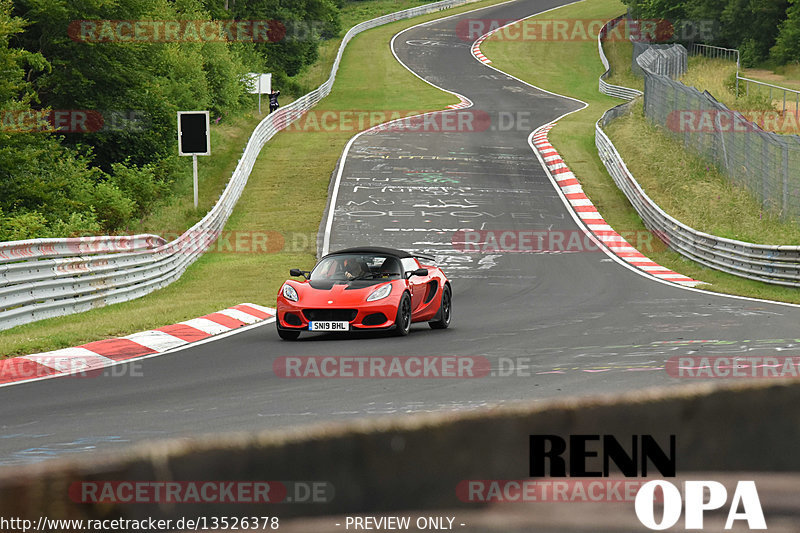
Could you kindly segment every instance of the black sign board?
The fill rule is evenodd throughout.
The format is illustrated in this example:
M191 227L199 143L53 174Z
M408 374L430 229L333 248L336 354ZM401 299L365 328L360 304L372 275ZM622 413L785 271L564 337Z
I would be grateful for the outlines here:
M188 155L210 155L209 115L209 111L188 111L186 112L178 112L178 127L179 155L183 156Z

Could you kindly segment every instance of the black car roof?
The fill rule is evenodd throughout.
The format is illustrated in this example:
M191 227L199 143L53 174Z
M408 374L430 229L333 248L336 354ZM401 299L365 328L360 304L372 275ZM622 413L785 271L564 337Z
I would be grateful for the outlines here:
M332 252L326 255L326 256L341 254L366 254L387 255L402 258L414 257L414 255L402 250L385 247L353 247Z

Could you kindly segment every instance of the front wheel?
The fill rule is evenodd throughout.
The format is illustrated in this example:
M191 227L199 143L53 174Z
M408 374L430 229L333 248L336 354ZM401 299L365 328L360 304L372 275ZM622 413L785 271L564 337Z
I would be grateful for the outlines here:
M396 327L395 332L395 336L405 336L409 334L411 323L411 300L408 293L404 293L398 306L397 314L395 322Z
M279 328L277 330L280 338L284 340L291 341L297 340L301 332L297 330L287 330Z
M437 319L429 322L429 326L433 329L447 329L450 323L452 308L452 302L451 291L449 287L445 285L441 299L439 314Z

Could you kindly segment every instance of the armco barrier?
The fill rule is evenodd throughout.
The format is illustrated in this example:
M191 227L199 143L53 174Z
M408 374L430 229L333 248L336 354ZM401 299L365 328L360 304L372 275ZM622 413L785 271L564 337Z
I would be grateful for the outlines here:
M99 237L84 239L49 239L0 243L0 330L47 318L80 312L114 303L135 299L174 282L211 245L222 230L244 187L261 148L275 134L295 121L331 92L345 47L354 36L364 31L392 22L478 1L474 0L444 0L376 18L356 25L346 33L339 48L329 79L318 88L266 117L254 130L228 184L214 207L194 226L174 241L166 242L158 236L146 235L123 238L115 237Z
M633 206L646 226L660 236L671 249L702 265L738 276L777 285L800 287L800 246L772 245L761 245L719 237L698 231L680 222L663 211L645 192L628 169L619 153L602 128L627 110L628 103L608 110L596 124L595 139L599 155L609 173ZM608 63L600 42L599 49L602 62L608 69ZM617 18L608 24L619 22Z
M115 252L137 251L155 248L166 243L164 239L155 235L144 234L131 236L109 236L57 239L40 239L6 242L0 242L0 264L23 261L29 259L61 258Z
M636 89L610 84L605 81L610 74L610 64L603 50L602 41L611 29L624 19L626 15L622 15L609 21L603 26L598 34L598 50L603 65L606 70L599 78L599 92L606 95L622 99L629 100L642 95L642 92Z
M596 144L600 158L617 185L624 193L648 228L655 232L672 249L692 260L709 267L742 277L779 285L800 287L800 247L760 245L719 237L698 231L683 224L663 211L644 191L630 172L608 136L603 132L602 127L619 115L628 104L624 104L606 112L596 125Z

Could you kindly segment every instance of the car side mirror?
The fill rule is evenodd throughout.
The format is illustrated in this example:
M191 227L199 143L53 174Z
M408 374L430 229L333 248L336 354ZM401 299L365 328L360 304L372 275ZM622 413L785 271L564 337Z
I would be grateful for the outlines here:
M428 275L428 270L423 268L419 268L419 269L409 272L408 275L409 279L412 276L421 276L423 277Z
M302 269L292 268L294 269L290 269L290 276L295 277L301 276L307 279L308 279L307 275L307 272L300 270Z

